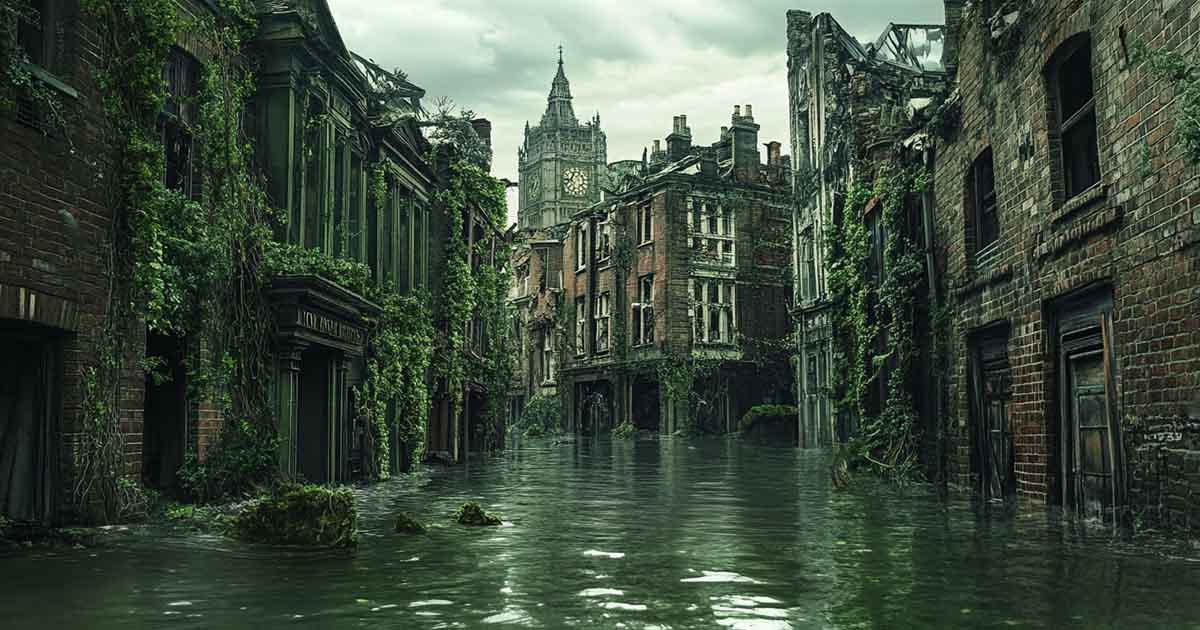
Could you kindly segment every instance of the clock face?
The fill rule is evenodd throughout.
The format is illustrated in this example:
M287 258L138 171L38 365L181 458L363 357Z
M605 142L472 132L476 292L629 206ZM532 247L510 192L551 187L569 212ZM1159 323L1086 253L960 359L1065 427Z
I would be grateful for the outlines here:
M563 188L566 193L575 196L581 196L585 195L588 189L588 179L586 174L581 170L577 168L569 168L564 172L563 179Z

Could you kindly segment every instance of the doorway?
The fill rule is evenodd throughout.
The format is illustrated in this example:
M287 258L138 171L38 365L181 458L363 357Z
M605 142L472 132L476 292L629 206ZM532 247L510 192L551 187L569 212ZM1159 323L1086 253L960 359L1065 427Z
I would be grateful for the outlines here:
M61 417L63 368L60 339L48 329L24 324L0 329L0 350L6 358L0 365L0 513L13 521L50 521L53 515L57 485L58 440Z
M330 452L333 441L333 417L331 405L332 369L331 353L319 348L311 348L304 351L302 355L297 402L297 464L299 472L308 482L321 484L332 481L330 470Z
M987 500L1001 500L1015 493L1013 442L1009 420L1011 396L1011 372L1007 354L1007 329L985 331L975 339L971 375L971 411L974 422L972 434L973 448L972 463L980 494Z
M657 382L646 379L638 379L631 385L632 395L632 408L633 424L638 431L651 431L656 432L660 431L660 387Z
M1060 495L1063 506L1083 517L1115 522L1116 510L1123 502L1121 437L1115 406L1116 395L1114 374L1115 358L1113 351L1111 291L1103 291L1064 301L1059 308L1055 337L1057 348L1060 477L1062 484Z
M182 339L147 331L146 357L155 367L146 373L143 412L143 481L149 488L170 489L176 485L176 474L183 462L187 444L188 413L187 396L187 370L184 362L185 345Z

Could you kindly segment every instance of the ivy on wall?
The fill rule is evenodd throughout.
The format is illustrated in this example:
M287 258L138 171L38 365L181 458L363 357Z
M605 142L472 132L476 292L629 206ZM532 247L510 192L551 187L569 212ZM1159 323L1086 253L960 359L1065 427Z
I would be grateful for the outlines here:
M860 419L861 429L857 441L858 451L867 462L884 476L900 480L917 475L917 417L910 389L917 353L915 311L925 283L923 252L908 234L909 197L925 189L925 173L889 164L876 175L871 189L855 181L849 188L842 221L827 221L828 265L827 275L833 303L833 323L836 338L833 375L834 403L838 412ZM873 280L871 264L873 237L861 217L873 199L878 204L885 237L881 244L883 268L877 270L880 279ZM869 389L887 374L887 392L878 409L868 408ZM886 339L887 347L878 349L879 339Z

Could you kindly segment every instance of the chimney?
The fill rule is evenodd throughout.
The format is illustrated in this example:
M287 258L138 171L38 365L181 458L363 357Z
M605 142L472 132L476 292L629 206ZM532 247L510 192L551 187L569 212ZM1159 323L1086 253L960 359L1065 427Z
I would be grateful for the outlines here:
M731 128L733 165L736 178L742 181L753 181L757 179L760 160L758 149L758 134L760 126L754 123L751 106L747 105L747 115L742 117L739 107L735 105Z
M484 118L478 118L471 121L471 124L482 143L490 149L492 145L492 125L488 119Z
M777 141L772 141L764 144L767 149L767 164L770 166L780 166L781 143Z
M745 117L748 118L753 119L752 105L750 104L746 104L745 107Z
M666 137L667 145L667 154L668 160L674 162L688 155L691 149L692 139L691 132L687 125L687 119L686 115L674 116L673 125L673 132Z

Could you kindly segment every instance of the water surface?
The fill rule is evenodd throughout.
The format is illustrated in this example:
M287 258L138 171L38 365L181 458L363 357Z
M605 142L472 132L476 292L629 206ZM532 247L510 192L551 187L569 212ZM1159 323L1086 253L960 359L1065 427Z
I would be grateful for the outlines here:
M728 440L535 444L457 469L435 469L359 490L362 538L356 552L285 552L236 543L215 535L152 532L88 550L29 551L0 557L0 628L485 628L489 627L588 628L1168 628L1200 629L1200 555L1185 545L1146 537L1127 543L1102 530L1062 521L1035 509L1010 513L973 507L966 499L942 499L926 488L899 489L859 480L849 491L830 490L827 453L753 447ZM451 523L449 515L465 500L478 500L506 520L500 528L465 528ZM392 533L393 515L401 510L433 524L429 535L414 538Z

